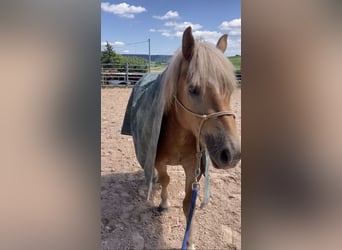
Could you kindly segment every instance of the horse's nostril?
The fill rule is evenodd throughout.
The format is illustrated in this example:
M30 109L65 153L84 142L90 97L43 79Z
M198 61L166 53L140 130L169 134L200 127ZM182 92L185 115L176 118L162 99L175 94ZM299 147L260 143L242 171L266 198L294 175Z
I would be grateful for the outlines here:
M230 154L228 149L224 149L221 153L220 156L220 160L222 164L228 164L230 162L231 158Z

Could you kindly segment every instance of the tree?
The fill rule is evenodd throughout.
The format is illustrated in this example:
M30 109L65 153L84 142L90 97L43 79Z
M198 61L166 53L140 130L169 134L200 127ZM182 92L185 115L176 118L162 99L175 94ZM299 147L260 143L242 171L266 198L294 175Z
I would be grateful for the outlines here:
M129 64L130 66L130 71L146 73L148 68L147 66L148 62L145 59L133 56L134 57L124 57L124 62Z
M118 72L124 72L126 71L125 64L128 63L129 65L129 71L147 72L147 61L144 59L136 57L124 57L121 55L116 53L113 49L112 44L111 46L109 42L105 45L105 50L101 52L101 62L103 65L104 63L103 68L111 68L115 67Z
M103 51L101 51L101 63L104 64L115 64L122 65L125 63L124 59L122 55L116 53L113 49L112 45L108 42L107 43L105 46L105 50ZM113 65L104 65L104 68L109 68L113 67Z
M113 49L109 42L107 42L107 44L105 46L106 49L103 51L101 51L101 63L104 64L113 64L115 61L115 56L116 54Z

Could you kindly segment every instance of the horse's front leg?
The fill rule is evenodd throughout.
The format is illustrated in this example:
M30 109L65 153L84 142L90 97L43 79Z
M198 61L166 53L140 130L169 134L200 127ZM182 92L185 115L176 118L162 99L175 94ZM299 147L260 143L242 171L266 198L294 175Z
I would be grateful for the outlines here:
M183 167L186 175L185 192L185 197L183 201L183 211L186 218L186 223L188 220L190 210L192 193L192 183L194 182L195 178L196 160L192 160L187 162L183 165ZM195 233L196 228L196 224L194 219L195 209L193 215L192 219L191 226L187 243L187 248L190 249L195 249L193 238L193 236ZM199 178L201 177L200 175Z
M170 179L169 175L167 173L167 167L166 165L161 163L157 163L156 166L156 168L158 172L159 181L161 185L162 188L161 193L161 202L158 208L160 212L168 212L170 205L168 199L168 195L167 186L169 185Z

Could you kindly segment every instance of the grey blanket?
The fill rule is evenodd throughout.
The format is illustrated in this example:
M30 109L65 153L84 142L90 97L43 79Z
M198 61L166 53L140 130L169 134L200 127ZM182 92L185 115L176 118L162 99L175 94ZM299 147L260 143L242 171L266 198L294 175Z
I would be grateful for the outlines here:
M163 116L164 108L164 104L161 91L162 90L161 81L164 73L150 73L152 74L147 74L136 83L133 89L127 105L126 111L121 131L122 134L127 135L132 135L133 137L135 152L138 160L141 166L144 170L146 181L149 186L147 199L149 199L152 187L156 154ZM202 207L208 203L210 194L209 171L208 173L209 161L207 150L203 154L201 161L201 169L206 178L205 179L204 195L202 203Z
M162 101L161 90L161 85L162 73L150 73L152 74L147 74L136 83L133 89L129 100L127 106L121 133L125 135L132 135L133 137L135 152L138 160L144 171L147 183L150 185L149 192L150 194L150 191L154 174L154 167L160 130L163 116L164 106L164 102Z

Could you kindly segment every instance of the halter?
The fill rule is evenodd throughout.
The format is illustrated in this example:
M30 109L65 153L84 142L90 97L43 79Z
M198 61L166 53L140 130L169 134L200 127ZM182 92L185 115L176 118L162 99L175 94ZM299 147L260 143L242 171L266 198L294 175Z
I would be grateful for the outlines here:
M189 214L181 250L185 250L187 247L187 243L189 235L193 213L195 208L198 191L200 186L199 181L200 171L201 159L204 154L204 150L201 152L200 143L200 136L203 125L205 121L209 119L214 117L218 117L226 115L235 117L234 113L230 111L224 111L216 112L208 114L201 114L194 112L182 104L182 102L178 99L176 95L174 95L175 102L184 110L192 115L201 119L199 126L198 136L196 138L196 152L197 166L195 172L195 178L192 184L192 194ZM209 184L209 176L208 168L206 168L206 184ZM205 185L205 189L210 186ZM209 189L208 191L208 198L209 196Z
M199 187L199 180L198 180L200 173L200 160L202 156L203 152L200 147L200 136L203 125L205 121L211 118L223 116L227 115L230 116L236 117L234 113L231 111L224 111L216 112L208 114L201 114L194 112L185 106L181 102L175 94L174 96L175 102L184 110L196 117L200 118L201 119L198 132L198 136L196 138L196 151L197 167L195 171L195 180L192 185L193 190L195 186Z

